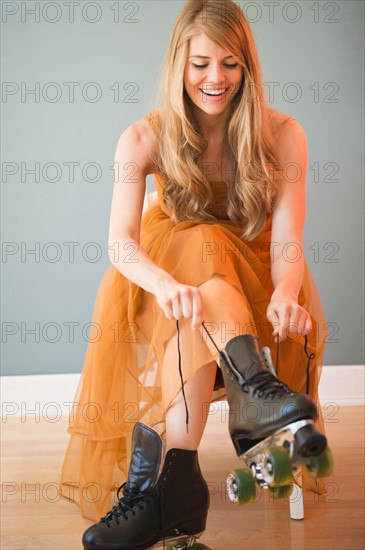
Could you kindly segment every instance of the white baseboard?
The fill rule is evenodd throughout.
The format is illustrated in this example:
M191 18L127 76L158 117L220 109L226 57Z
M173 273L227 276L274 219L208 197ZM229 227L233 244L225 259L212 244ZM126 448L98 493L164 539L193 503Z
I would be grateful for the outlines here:
M365 402L365 386L364 365L347 365L343 366L324 366L322 372L319 388L319 395L322 407L327 403L333 402L340 406L364 406Z
M4 376L0 378L1 388L1 416L4 421L12 416L33 417L38 418L42 417L51 418L69 414L72 409L72 405L80 375L76 374L33 375L15 376ZM327 366L323 367L319 389L320 401L322 406L333 404L340 406L364 406L365 401L364 392L364 365L347 365L345 366Z

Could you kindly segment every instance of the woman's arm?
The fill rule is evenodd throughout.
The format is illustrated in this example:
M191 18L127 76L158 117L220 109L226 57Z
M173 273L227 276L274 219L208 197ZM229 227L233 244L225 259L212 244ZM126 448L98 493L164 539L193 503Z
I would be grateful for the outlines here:
M155 142L155 136L147 121L142 119L126 129L121 136L117 144L114 161L115 177L111 208L108 243L110 261L123 275L137 285L156 296L158 305L162 308L167 318L171 319L192 318L193 328L197 328L202 322L202 304L199 288L181 284L177 281L167 272L159 267L139 245L141 220L146 186L146 176L152 172L151 158ZM128 260L131 256L132 251L133 262Z
M136 284L149 292L154 293L159 285L172 279L167 273L156 265L139 245L140 235L140 228L146 185L146 177L150 172L150 161L153 145L152 130L146 126L147 123L142 120L131 125L124 131L119 140L115 151L114 166L115 175L110 217L108 245L109 245L109 258L111 262L123 275ZM133 261L128 261L129 257L133 257Z
M273 337L279 336L280 340L285 339L288 333L301 334L306 334L312 329L310 316L307 311L298 304L298 296L303 281L304 269L304 253L302 241L302 236L305 219L306 201L306 175L308 155L305 132L298 122L293 119L286 123L280 136L278 159L283 172L283 177L281 185L280 197L273 212L272 221L271 264L271 273L274 289L267 312L267 317L274 327Z

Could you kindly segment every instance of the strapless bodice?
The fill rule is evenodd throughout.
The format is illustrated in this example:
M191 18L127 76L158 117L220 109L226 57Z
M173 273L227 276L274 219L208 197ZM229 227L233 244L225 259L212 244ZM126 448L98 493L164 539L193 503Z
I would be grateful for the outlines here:
M213 200L206 209L206 213L213 215L218 219L223 220L228 220L227 211L227 185L225 181L219 181L210 183L213 195ZM154 173L154 182L157 193L159 203L163 211L165 211L164 206L162 201L163 193L163 189L165 184L165 180L164 176L160 173Z

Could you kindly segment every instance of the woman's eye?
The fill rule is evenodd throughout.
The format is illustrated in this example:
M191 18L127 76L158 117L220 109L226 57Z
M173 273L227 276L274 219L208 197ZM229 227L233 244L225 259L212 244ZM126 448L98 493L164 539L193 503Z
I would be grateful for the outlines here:
M193 63L192 65L196 68L198 69L202 69L207 67L207 64L202 65L198 65ZM234 64L225 64L225 67L232 69L237 67L238 65L238 63Z

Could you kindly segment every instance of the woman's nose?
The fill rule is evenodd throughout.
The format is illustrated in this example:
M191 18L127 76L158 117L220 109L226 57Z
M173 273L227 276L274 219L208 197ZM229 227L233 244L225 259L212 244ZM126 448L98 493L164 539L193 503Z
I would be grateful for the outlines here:
M224 81L223 70L220 64L219 63L213 64L213 62L210 66L208 73L209 82L214 85L218 85Z

